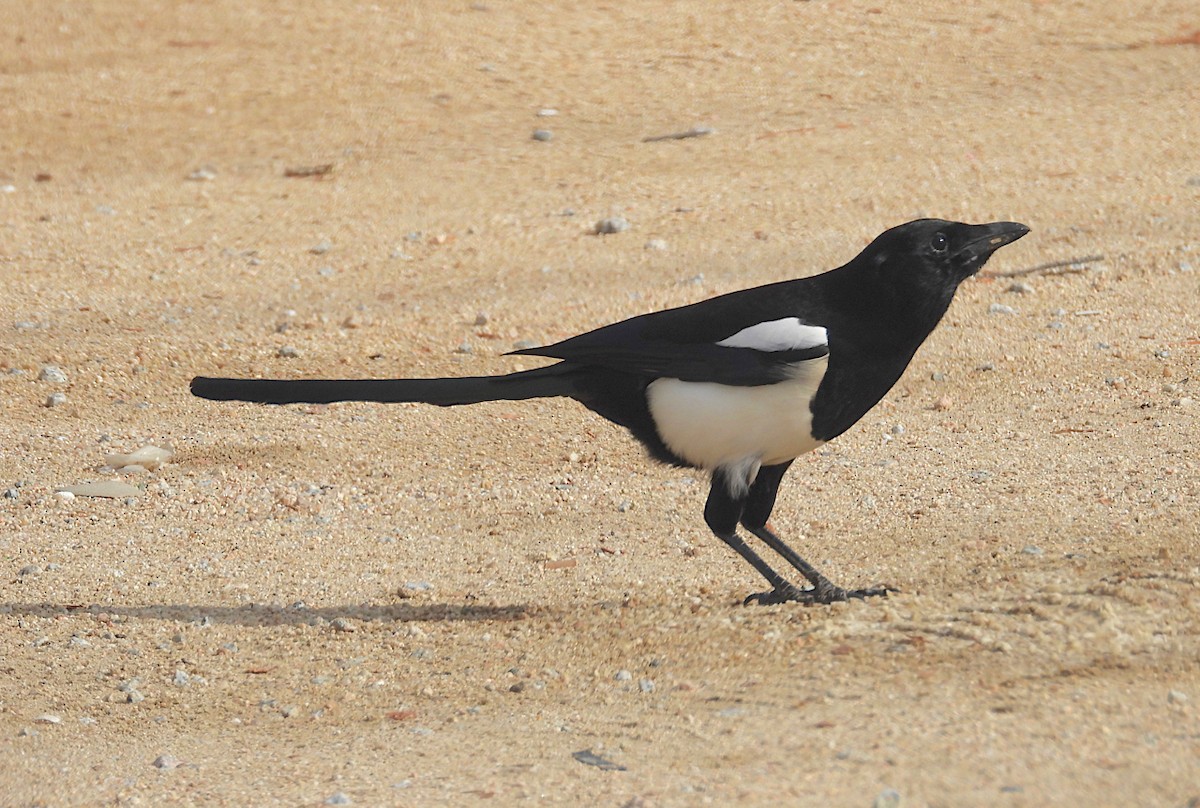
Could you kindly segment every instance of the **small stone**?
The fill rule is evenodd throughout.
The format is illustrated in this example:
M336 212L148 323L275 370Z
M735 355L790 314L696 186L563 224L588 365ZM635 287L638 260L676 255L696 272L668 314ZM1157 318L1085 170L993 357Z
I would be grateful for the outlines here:
M35 564L30 564L21 568L17 573L18 577L22 577L36 575L42 572L40 565Z
M894 435L903 435L907 432L903 424L898 423L893 425L890 431Z
M931 406L934 411L946 411L951 409L953 405L953 399L948 396L942 396L935 400Z
M939 371L932 372L930 377L931 381L936 382L940 382L944 381L946 377L944 373Z
M630 229L631 225L625 218L618 216L601 219L596 223L594 233L600 235L613 234L623 232Z
M19 489L15 488L9 488L4 491L3 495L5 499L15 500L19 498Z
M551 131L544 129L535 129L532 133L532 139L541 142L547 142L553 139L553 135Z
M1040 547L1033 545L1029 545L1022 548L1021 552L1024 554L1034 556L1040 556L1044 555L1044 551Z
M643 247L647 250L654 250L659 251L668 249L668 244L664 239L654 238L647 241Z
M1017 294L1032 294L1035 290L1033 286L1024 282L1018 281L1011 284L1006 290L1007 292Z
M888 788L878 794L872 803L872 808L897 808L901 805L902 799L900 793L894 789Z
M350 633L356 631L356 626L350 621L343 617L337 617L330 621L330 627L336 631Z
M628 681L632 680L632 675L630 671L622 669L617 671L614 677L615 681Z
M341 792L338 792L325 799L325 804L334 805L351 805L352 801L349 796Z
M290 345L283 345L277 349L277 356L281 358L296 358L300 356L298 349Z
M309 252L313 254L320 255L327 253L334 247L331 242L327 240L323 240L309 249Z
M1184 408L1190 408L1194 403L1194 398L1185 396L1175 399L1171 402L1173 406Z
M1170 690L1167 695L1167 700L1169 704L1176 704L1180 705L1188 703L1188 696L1179 690Z
M187 175L188 181L211 181L215 179L217 175L216 171L210 166L205 165L196 169Z
M541 108L537 113L537 117L553 117L558 115L559 111L555 108Z
M625 513L629 511L634 507L634 503L629 500L623 500L618 504L617 509L619 513Z
M51 714L43 714L33 719L35 723L57 725L62 723L62 718L59 716Z
M639 688L642 693L650 693L654 692L656 687L654 681L648 678L643 678L639 680Z
M68 382L68 377L58 366L49 365L41 368L39 375L39 380L59 384L64 384Z
M94 483L87 483L66 487L59 491L58 495L70 494L72 498L79 496L117 499L135 497L141 495L141 490L127 483L116 481L103 481Z
M1106 385L1115 389L1123 389L1126 383L1123 377L1118 376L1116 377L1106 377L1105 381Z
M532 340L522 339L512 344L513 350L524 350L537 347L538 343Z
M176 686L183 687L189 686L191 683L191 678L187 672L181 669L177 669L174 674L173 678L173 682Z
M475 318L474 322L474 326L479 327L488 325L489 318L486 312L478 312Z
M60 392L56 392L47 396L47 397L43 405L48 408L52 408L64 405L68 400L66 395Z
M454 352L460 354L474 354L474 347L468 342L464 342L455 348Z
M172 770L178 768L183 762L173 755L168 754L164 754L157 757L153 762L153 767L163 770Z
M331 277L336 274L336 270L331 266L326 266L318 269L317 274L322 277Z
M1016 310L1009 306L998 303L992 303L988 309L988 313L993 315L998 314L1009 315L1016 314Z

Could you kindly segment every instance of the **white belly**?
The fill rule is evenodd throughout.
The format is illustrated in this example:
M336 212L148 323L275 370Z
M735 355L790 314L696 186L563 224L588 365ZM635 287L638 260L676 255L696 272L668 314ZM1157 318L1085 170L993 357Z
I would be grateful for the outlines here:
M797 363L791 377L781 383L749 387L661 378L648 385L647 394L649 409L664 443L675 453L689 462L706 469L756 462L762 465L771 465L787 461L812 450L823 443L811 437L812 414L809 405L826 371L828 357Z

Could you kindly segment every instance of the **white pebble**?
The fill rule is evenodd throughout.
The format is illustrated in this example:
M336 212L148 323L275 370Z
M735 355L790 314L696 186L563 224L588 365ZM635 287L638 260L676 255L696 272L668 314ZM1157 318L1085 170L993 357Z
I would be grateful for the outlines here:
M601 235L619 233L630 229L631 225L625 218L619 216L615 217L611 217L600 220L595 226L594 233Z
M51 365L42 367L39 374L39 380L59 384L64 384L68 382L68 377L59 367Z

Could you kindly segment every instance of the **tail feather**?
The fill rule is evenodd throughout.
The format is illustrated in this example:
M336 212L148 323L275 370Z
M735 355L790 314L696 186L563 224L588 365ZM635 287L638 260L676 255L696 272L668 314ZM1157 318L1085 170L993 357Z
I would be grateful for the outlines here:
M571 395L575 389L569 369L559 365L498 376L419 379L288 380L195 377L189 386L193 395L206 399L227 401L232 400L271 404L309 403L320 404L347 401L362 401L387 403L418 402L444 406L453 406L497 400L512 400Z

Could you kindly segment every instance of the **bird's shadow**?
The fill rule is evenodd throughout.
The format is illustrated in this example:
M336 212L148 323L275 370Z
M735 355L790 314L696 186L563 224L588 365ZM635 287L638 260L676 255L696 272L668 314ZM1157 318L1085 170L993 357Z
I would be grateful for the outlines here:
M524 604L488 605L398 602L386 604L362 604L339 606L311 607L301 604L290 606L254 603L234 606L189 604L122 605L118 604L16 603L0 603L0 615L55 617L74 615L97 615L136 620L157 620L180 623L239 625L249 627L264 627L310 625L341 618L364 622L452 622L517 621L545 611L544 607Z

